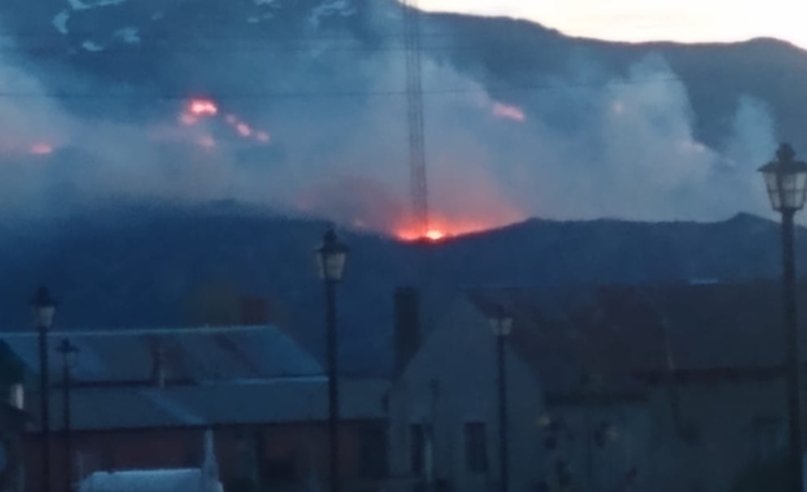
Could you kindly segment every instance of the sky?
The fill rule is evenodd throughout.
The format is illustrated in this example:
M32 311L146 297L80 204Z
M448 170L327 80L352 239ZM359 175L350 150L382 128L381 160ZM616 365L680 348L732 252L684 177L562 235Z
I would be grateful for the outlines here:
M423 10L459 12L493 16L506 16L531 20L571 35L609 40L634 42L661 40L684 42L725 42L745 40L756 37L773 37L788 41L807 50L807 31L803 27L807 12L807 3L803 0L768 0L764 2L757 0L419 0L420 6Z

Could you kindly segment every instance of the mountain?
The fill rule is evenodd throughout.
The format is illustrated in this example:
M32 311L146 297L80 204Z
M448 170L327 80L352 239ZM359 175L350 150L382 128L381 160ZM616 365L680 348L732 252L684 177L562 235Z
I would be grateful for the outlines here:
M807 53L783 42L765 39L733 44L612 43L572 38L531 22L426 13L422 19L424 107L431 210L436 219L464 230L488 230L437 244L405 244L390 239L408 219L408 144L403 10L394 0L5 0L0 3L0 20L6 41L0 55L0 327L26 329L26 298L38 282L48 282L61 301L59 324L70 327L190 324L209 305L225 316L240 293L268 298L273 315L313 352L321 353L322 292L312 270L311 250L318 242L326 223L285 217L319 217L371 233L346 232L353 254L341 293L343 352L353 371L383 370L388 364L393 288L401 284L420 284L428 293L430 317L463 285L540 285L741 280L776 275L779 257L776 224L740 212L768 213L769 207L756 169L772 155L778 139L789 139L804 152L807 143L801 124L807 117ZM536 216L599 220L527 220Z
M23 213L58 193L62 207L89 199L153 197L190 203L227 199L313 214L347 224L361 224L389 234L408 219L408 155L404 25L402 7L393 0L235 0L224 3L207 0L42 0L33 5L23 0L9 0L0 4L0 21L10 43L0 51L0 79L7 88L0 96L0 169L0 179L12 213ZM482 225L461 230L490 228L534 216L587 218L620 217L636 220L717 220L741 211L765 213L767 204L755 170L772 156L778 139L791 139L798 149L807 149L800 123L806 118L807 54L789 44L765 38L737 44L612 43L573 38L530 22L425 13L421 23L426 147L431 208L448 222ZM203 115L187 114L193 100L211 104Z
M42 0L33 5L23 0L9 0L0 7L0 17L16 52L26 55L46 70L40 73L57 89L87 87L87 74L108 87L116 83L128 91L155 90L157 94L221 93L225 98L233 89L241 93L270 86L290 67L279 64L259 72L252 71L248 80L237 72L225 77L210 64L224 55L235 66L241 58L261 56L283 62L318 59L309 66L311 78L332 77L337 81L357 84L340 87L360 91L363 73L352 71L345 62L365 59L386 51L400 52L403 48L401 9L391 0L234 0L226 4L205 0L179 0L167 3L157 0ZM534 23L503 18L483 18L450 14L423 14L423 50L427 59L451 65L479 80L495 95L500 88L507 99L526 101L526 93L509 89L573 78L581 65L587 65L585 77L576 83L593 83L628 74L629 67L650 54L663 57L686 86L693 105L700 137L710 144L724 138L742 95L752 96L765 102L771 109L781 137L793 139L800 146L807 146L798 124L804 120L807 94L799 89L807 80L807 53L790 44L772 39L757 39L742 43L687 44L665 43L616 43L569 37ZM73 84L64 85L67 68L73 73ZM59 69L49 78L47 69Z
M321 222L272 216L257 210L236 206L214 205L196 208L147 208L128 205L92 218L44 223L15 234L2 234L0 253L0 326L13 330L28 329L26 298L39 281L48 283L59 300L58 325L63 328L190 325L197 295L212 306L231 292L268 298L275 318L316 355L323 352L323 292L314 270L313 252L326 225ZM403 243L372 234L342 231L351 251L344 281L339 287L342 352L350 372L378 372L388 368L392 325L392 292L397 285L418 285L427 292L426 321L438 316L458 289L469 286L539 286L734 281L776 277L779 266L778 225L755 216L739 215L727 221L715 223L636 223L617 221L563 222L536 219L499 230L429 244ZM807 233L799 231L801 265L807 265Z

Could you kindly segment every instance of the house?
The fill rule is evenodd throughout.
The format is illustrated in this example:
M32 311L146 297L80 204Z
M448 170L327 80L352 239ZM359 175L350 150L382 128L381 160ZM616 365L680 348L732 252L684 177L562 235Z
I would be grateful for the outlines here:
M413 354L398 353L399 372L389 394L391 490L420 490L424 487L470 492L490 490L500 481L497 456L498 428L495 338L488 319L469 301L456 302L443 321ZM540 480L539 459L542 451L539 428L536 423L543 407L542 385L520 353L507 346L506 353L506 371L510 389L509 408L513 429L509 441L510 468L513 476L512 490L528 490ZM398 308L399 315L409 312L396 327L398 346L413 348L414 344L400 343L410 337L419 337L412 313L416 308L417 294L411 290L398 292L398 304L408 304L410 309ZM524 421L535 424L525 428Z
M429 481L453 490L493 490L498 482L496 396L493 335L488 320L500 307L514 318L513 332L507 341L509 411L510 491L552 490L671 491L728 492L750 467L783 457L787 433L785 384L783 366L785 344L778 285L759 282L739 285L710 284L639 287L498 288L465 290L451 305L445 315L414 352L408 354L390 390L390 467L404 491Z
M327 477L327 380L318 362L279 330L271 326L240 326L163 329L54 332L48 337L52 356L50 367L50 416L53 487L64 483L64 453L65 435L62 363L54 347L66 336L79 350L71 371L70 426L73 477L80 479L101 471L192 467L200 463L200 443L205 431L212 428L223 487L229 491L250 491L263 486L278 490L299 490L303 481L323 482ZM343 380L341 384L342 476L349 490L371 489L386 472L384 454L376 451L385 448L386 413L382 402L388 383L380 380ZM32 333L3 333L1 337L27 369L25 408L32 418L24 436L28 461L26 484L28 490L41 490L40 449L37 339Z
M7 346L0 342L0 393L8 396L8 400L0 400L0 492L22 492L24 484L24 460L23 437L24 430L29 418L25 411L21 409L23 369L19 361Z

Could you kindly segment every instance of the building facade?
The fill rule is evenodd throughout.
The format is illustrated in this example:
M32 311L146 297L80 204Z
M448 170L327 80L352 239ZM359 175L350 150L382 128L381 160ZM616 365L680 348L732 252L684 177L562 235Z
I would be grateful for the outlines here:
M98 471L193 468L201 463L203 435L211 430L219 463L219 475L226 490L235 492L308 490L328 482L327 381L318 362L276 328L264 326L241 327L52 333L48 341L53 347L66 336L79 348L70 379L69 422L65 421L65 395L59 357L52 357L50 404L51 482L53 491L68 491L70 485ZM386 414L384 399L388 385L384 380L341 380L341 392L341 477L348 491L376 490L386 475ZM41 434L35 337L24 334L6 334L5 341L27 368L28 378L25 409L31 417L23 435L26 460L25 490L42 491ZM66 454L68 440L71 452Z
M508 416L510 432L510 491L577 491L730 492L756 473L784 463L787 443L786 395L783 363L785 348L777 286L764 282L738 285L723 284L551 289L472 289L459 296L395 379L390 390L390 467L410 491L425 483L451 490L498 490L495 341L487 320L496 308L505 309L514 319L513 333L508 339Z
M389 399L391 480L395 490L419 490L423 487L469 492L495 490L501 479L499 464L499 426L497 388L496 341L488 319L468 301L455 304L443 321L426 339L396 379L391 388ZM543 405L540 383L519 353L506 346L506 370L509 393L507 402L509 419L512 427L507 437L511 490L533 490L540 480L541 447L539 421Z

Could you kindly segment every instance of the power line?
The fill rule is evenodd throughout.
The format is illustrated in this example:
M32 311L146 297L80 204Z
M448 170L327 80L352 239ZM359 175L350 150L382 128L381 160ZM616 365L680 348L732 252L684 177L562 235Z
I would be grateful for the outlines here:
M248 40L224 43L184 43L180 44L154 43L143 44L139 42L125 45L121 38L113 36L115 44L110 45L108 40L88 38L83 41L97 43L102 49L88 54L95 56L102 56L106 54L149 54L165 50L166 54L178 53L198 53L204 55L214 52L225 52L230 53L234 51L259 52L306 52L311 51L334 52L408 52L407 44L356 44L361 42L354 39L340 45L299 42L285 44L275 43L259 43ZM69 45L52 43L28 44L9 43L5 45L0 41L0 53L25 55L38 54L69 54L81 49L79 45ZM428 44L420 43L421 51L478 51L484 48L484 44Z
M354 91L273 91L249 93L210 90L208 94L195 93L190 88L186 93L152 93L122 94L90 92L47 92L41 93L21 91L0 90L0 98L39 99L60 99L69 100L73 99L102 100L106 99L176 101L186 100L192 97L208 95L216 98L232 100L285 99L310 98L401 97L406 97L409 92L405 89ZM483 86L483 91L500 93L509 92L545 92L645 85L676 83L682 83L678 77L660 77L653 79L614 81L592 83L560 84L549 83L520 85ZM421 93L425 96L437 96L459 94L477 94L481 89L463 88L445 88L443 89L423 89Z

